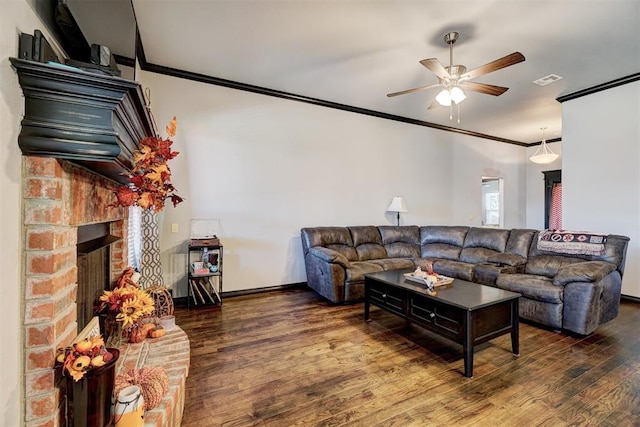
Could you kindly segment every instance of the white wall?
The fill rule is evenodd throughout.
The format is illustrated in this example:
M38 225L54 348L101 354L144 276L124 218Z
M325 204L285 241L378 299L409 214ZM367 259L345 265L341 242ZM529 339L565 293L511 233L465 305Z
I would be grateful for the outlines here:
M539 230L544 229L545 207L545 196L544 171L561 170L563 155L561 142L547 144L549 148L561 156L553 162L548 164L537 164L527 160L526 177L526 227ZM535 153L539 146L535 146L527 148L526 157L527 159Z
M166 285L178 284L176 295L184 296L186 289L184 252L191 218L220 220L220 236L225 247L224 288L228 291L274 286L306 281L299 234L301 227L324 225L395 224L395 215L384 212L393 196L400 195L405 199L409 212L402 214L401 224L458 224L481 225L481 179L488 169L505 179L506 227L525 226L525 150L520 147L256 94L143 72L139 80L152 91L154 113L162 130L173 115L178 116L178 130L174 148L182 153L170 163L175 185L187 201L176 208L167 207L162 215L161 250ZM178 224L178 233L170 233L172 223Z
M22 278L21 193L21 155L17 141L24 108L24 100L18 81L17 75L13 70L8 58L18 56L18 40L21 32L33 34L35 29L41 29L48 39L52 39L25 0L3 0L0 17L0 190L2 201L0 212L0 242L2 242L2 256L0 256L0 271L2 275L0 290L2 297L2 323L4 327L0 328L0 342L2 346L0 357L0 426L19 426L23 418L22 371L23 344L21 334L23 297Z
M569 229L589 230L626 235L631 238L627 258L625 275L623 279L623 294L640 297L640 208L640 82L635 82L563 103L563 227Z

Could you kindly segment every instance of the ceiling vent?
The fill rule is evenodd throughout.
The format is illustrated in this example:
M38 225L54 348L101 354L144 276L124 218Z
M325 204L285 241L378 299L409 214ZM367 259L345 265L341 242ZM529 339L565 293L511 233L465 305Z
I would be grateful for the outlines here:
M532 82L540 86L545 86L559 80L564 78L560 76L555 74L551 74L534 81Z

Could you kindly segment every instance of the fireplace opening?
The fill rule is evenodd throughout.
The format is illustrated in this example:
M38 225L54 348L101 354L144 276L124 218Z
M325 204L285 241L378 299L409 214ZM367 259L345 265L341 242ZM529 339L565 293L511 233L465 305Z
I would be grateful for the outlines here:
M78 287L76 299L78 331L82 330L94 316L94 305L104 290L110 289L110 276L111 254L110 245L121 239L110 234L110 222L87 225L78 227L77 252L77 279Z

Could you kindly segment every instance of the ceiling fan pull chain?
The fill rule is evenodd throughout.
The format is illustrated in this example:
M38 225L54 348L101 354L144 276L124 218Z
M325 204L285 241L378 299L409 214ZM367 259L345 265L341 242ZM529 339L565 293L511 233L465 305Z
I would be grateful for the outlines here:
M455 105L457 105L457 122L459 125L460 121L460 108L459 103Z
M449 119L452 120L453 118L453 103L451 103L450 106L450 115Z

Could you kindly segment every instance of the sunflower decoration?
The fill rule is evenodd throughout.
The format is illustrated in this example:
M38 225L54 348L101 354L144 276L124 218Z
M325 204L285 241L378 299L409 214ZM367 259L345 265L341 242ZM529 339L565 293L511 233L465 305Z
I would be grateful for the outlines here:
M120 279L115 282L116 287L110 291L104 291L95 310L99 313L106 313L107 317L113 319L119 324L123 334L127 336L136 328L139 328L144 319L148 318L154 311L154 302L152 298L145 290L138 287L137 283L133 281L128 273L131 268L127 268ZM122 280L122 276L129 278L126 280Z
M170 138L174 137L176 132L176 120L175 116L166 128L167 139L157 136L143 138L139 144L139 151L134 152L133 165L129 173L129 184L118 187L115 191L117 201L113 206L138 206L144 209L153 209L156 213L163 210L166 199L170 199L175 207L185 199L177 195L175 187L171 184L171 172L167 162L175 157L180 153L170 149L173 142Z

